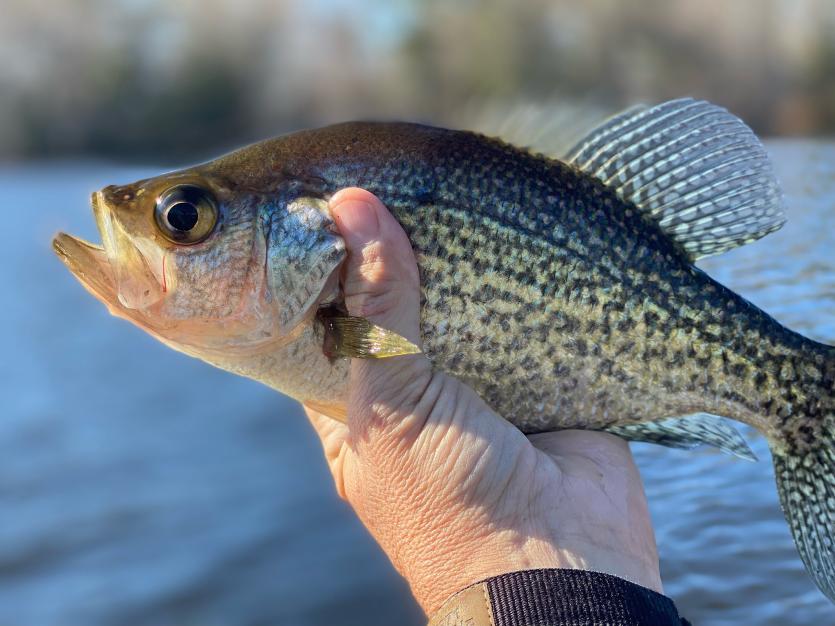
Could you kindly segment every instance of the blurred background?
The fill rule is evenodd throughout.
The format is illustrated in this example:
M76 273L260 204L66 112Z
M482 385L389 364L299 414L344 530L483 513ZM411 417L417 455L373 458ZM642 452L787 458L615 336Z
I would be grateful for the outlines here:
M702 264L706 270L799 332L835 344L835 50L835 4L828 0L558 0L386 0L180 0L4 0L0 6L0 202L5 220L0 232L0 543L0 624L169 624L416 625L424 621L403 583L333 489L317 442L296 404L260 386L174 353L125 323L114 319L80 287L50 253L49 238L59 229L97 240L88 202L90 192L107 184L128 182L274 134L346 119L409 119L503 133L503 111L548 111L566 136L591 119L628 105L690 95L715 101L738 114L765 138L786 189L790 223L775 235ZM835 624L835 611L804 574L777 503L766 445L748 430L761 463L749 465L706 450L687 452L635 445L656 524L666 590L695 624Z
M835 132L835 8L830 0L754 0L720 1L642 0L625 3L614 0L423 0L323 0L179 0L4 0L0 14L0 155L6 159L90 155L153 163L212 155L217 150L276 133L347 118L395 117L436 121L483 101L547 100L615 108L638 101L654 101L692 94L720 102L742 116L761 134L818 136Z

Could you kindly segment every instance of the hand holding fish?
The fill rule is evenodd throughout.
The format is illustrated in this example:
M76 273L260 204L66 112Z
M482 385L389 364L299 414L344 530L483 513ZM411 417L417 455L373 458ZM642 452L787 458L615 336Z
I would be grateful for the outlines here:
M641 481L625 440L600 432L567 431L526 436L490 409L471 388L454 378L434 370L424 354L381 360L352 360L346 426L308 408L308 414L320 437L340 495L348 501L408 583L423 609L430 615L451 595L481 579L515 570L534 568L579 568L614 574L660 592L661 585L655 541ZM398 223L377 198L361 189L346 189L333 196L329 206L349 252L342 279L347 309L418 344L420 297L417 265L409 241Z

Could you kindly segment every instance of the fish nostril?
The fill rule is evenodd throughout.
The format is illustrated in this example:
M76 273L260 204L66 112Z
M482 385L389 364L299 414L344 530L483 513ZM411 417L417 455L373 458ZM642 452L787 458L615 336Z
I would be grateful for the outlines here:
M102 189L100 193L105 201L112 204L134 200L135 194L131 186L123 186L111 185Z

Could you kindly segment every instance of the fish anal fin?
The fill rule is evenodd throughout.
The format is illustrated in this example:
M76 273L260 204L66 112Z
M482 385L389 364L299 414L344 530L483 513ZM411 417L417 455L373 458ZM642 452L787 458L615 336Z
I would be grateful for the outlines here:
M749 461L758 461L756 456L743 437L725 418L705 413L666 418L654 421L608 427L605 431L631 441L647 442L674 448L692 449L702 445L708 445L727 453Z

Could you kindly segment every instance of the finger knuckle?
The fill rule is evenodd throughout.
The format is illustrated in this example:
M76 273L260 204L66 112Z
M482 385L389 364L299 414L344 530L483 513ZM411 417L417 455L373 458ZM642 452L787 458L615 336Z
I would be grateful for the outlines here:
M401 280L418 282L418 272L415 258L408 244L400 246L386 239L380 239L367 244L360 250L354 253L349 261L349 271L353 271L365 280L372 283L386 280L393 276Z
M352 314L365 317L372 317L376 315L385 314L397 308L409 294L409 283L401 278L401 274L389 265L379 260L375 260L364 264L348 272L343 283L343 288L346 305Z
M394 310L400 305L402 299L395 286L393 288L373 289L368 289L350 292L346 288L345 299L345 303L349 312L353 315L368 318L372 318L385 315Z

